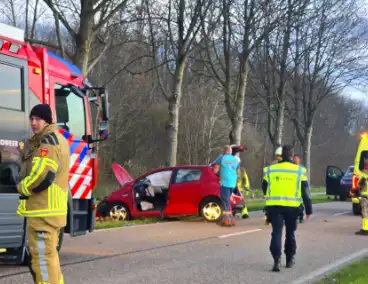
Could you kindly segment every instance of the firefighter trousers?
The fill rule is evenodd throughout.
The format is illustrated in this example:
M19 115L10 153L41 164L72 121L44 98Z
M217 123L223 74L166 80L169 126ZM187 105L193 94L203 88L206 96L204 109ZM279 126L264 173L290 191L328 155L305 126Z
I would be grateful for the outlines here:
M54 228L38 218L28 218L27 223L27 233L29 257L29 267L35 284L64 284L63 276L61 270L57 248L59 237L60 228Z
M362 231L364 231L368 232L368 199L364 197L362 197L360 201L361 205L362 219Z

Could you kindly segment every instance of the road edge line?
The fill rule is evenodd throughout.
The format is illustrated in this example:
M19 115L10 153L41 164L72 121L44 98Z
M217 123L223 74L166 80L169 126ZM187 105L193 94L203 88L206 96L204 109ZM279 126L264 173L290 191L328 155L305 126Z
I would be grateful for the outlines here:
M346 211L342 212L333 214L333 216L339 216L351 213L353 211Z
M340 259L332 263L314 271L304 276L303 276L296 280L291 282L291 284L316 283L314 282L321 280L325 278L330 274L333 273L357 260L361 259L367 256L368 256L368 248L362 250L360 250L347 256Z

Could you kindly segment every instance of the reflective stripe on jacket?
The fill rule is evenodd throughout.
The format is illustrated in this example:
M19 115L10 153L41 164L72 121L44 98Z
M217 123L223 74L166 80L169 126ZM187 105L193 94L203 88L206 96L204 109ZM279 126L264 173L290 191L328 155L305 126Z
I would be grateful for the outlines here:
M70 156L70 152L68 144L64 137L59 134L56 129L56 125L53 124L46 127L42 133L29 139L30 151L24 158L22 165L22 171L21 173L22 179L17 186L18 191L21 195L29 197L27 200L21 200L17 212L18 214L25 217L41 217L48 223L56 227L62 227L66 225L67 206L68 196L68 183Z
M301 181L307 181L306 170L304 167L288 162L284 162L269 166L264 169L264 179L268 185L266 195L266 206L279 206L298 207L302 204L301 185Z

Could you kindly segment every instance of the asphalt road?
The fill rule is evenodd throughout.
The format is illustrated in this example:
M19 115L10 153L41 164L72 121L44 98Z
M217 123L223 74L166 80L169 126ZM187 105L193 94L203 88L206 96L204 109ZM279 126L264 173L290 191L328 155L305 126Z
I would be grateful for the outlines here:
M315 205L315 213L310 221L299 225L297 232L298 249L296 266L292 269L283 268L279 274L270 271L272 260L268 250L270 238L271 228L263 225L263 212L253 212L250 219L239 221L235 228L223 228L213 224L200 221L187 221L164 223L98 231L83 237L73 238L66 237L60 257L66 284L91 283L118 283L151 284L155 283L196 284L212 282L217 283L309 283L313 276L326 272L345 261L368 252L367 245L368 237L353 235L360 227L361 218L351 215L351 202L332 202ZM26 267L8 266L0 266L0 284L16 283L33 283Z

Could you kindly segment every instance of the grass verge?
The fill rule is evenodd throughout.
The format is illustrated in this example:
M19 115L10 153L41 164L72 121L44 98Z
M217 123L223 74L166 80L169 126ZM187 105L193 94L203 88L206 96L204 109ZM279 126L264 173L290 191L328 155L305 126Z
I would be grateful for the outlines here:
M330 275L326 278L316 283L317 284L364 284L368 283L368 258L364 258L363 260L357 261L346 267L337 272Z
M148 224L164 222L167 222L171 220L162 220L158 218L145 218L143 219L137 219L130 221L113 221L97 222L95 228L96 230L103 229L113 228L124 227L135 225ZM248 212L264 210L263 209L265 205L265 200L249 200L248 203ZM322 195L320 196L312 196L312 198L313 204L329 202L333 200L331 200L327 199L327 196ZM194 218L196 218L196 216L192 216L188 217L183 217L183 219ZM176 219L171 219L174 220L178 220Z

